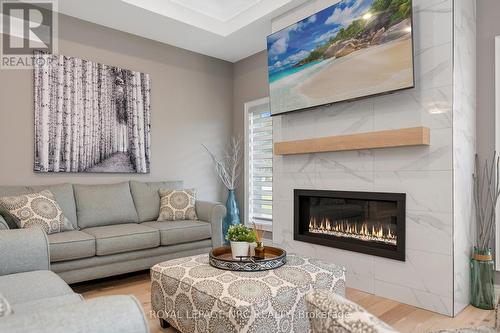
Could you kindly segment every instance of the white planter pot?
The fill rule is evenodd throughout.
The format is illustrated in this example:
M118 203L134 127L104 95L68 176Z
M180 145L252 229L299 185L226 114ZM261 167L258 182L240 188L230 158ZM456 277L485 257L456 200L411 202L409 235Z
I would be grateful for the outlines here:
M244 256L248 256L249 254L249 243L247 242L232 241L230 242L231 246L231 250L233 259L239 259L238 257Z
M257 247L257 243L255 242L251 242L253 243L249 243L249 255L253 257L254 255L255 257L255 248Z

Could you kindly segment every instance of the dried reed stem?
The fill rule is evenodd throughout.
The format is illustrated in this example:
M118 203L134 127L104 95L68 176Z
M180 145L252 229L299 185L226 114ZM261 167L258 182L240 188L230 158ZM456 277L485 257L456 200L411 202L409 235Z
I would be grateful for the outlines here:
M219 177L227 189L233 190L237 187L239 178L241 171L241 160L242 142L241 138L232 138L231 142L229 146L223 153L221 157L216 156L215 154L211 152L205 144L201 144L206 150L211 157L214 163L216 173Z

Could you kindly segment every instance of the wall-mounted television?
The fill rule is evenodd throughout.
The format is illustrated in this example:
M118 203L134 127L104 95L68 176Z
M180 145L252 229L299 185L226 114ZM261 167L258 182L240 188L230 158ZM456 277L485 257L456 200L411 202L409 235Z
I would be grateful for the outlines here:
M333 103L357 99L414 87L413 41L412 28L412 0L343 0L267 37L267 43L271 114L276 115Z

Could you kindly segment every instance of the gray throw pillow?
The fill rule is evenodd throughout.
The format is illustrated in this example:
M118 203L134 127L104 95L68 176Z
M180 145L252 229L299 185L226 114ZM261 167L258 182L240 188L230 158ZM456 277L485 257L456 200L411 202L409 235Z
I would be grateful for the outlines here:
M72 225L63 213L53 194L48 189L40 192L20 195L16 196L0 197L0 204L1 210L5 212L12 217L19 228L24 228L39 227L43 229L46 234L51 234L66 231L74 230Z
M130 190L129 182L123 182L123 183L91 185L74 184L75 199L77 208L78 224L79 228L86 228L110 225L130 223L138 223L138 216L134 204Z

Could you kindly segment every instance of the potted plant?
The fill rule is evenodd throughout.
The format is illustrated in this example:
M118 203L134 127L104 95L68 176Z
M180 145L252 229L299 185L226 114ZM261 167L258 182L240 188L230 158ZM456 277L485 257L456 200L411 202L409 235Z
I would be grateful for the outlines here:
M203 145L211 157L214 163L216 172L223 183L228 190L228 195L226 205L227 212L223 222L222 231L223 229L223 239L227 239L227 233L230 226L240 224L240 218L239 209L236 201L235 192L241 172L241 138L233 138L227 150L223 153L221 157L218 157L207 148L207 146Z
M240 259L241 257L245 257L249 255L249 249L250 243L255 242L255 235L253 231L247 227L241 224L236 224L238 225L233 225L228 228L228 232L226 238L226 240L230 242L232 255L233 259Z
M495 307L494 294L494 263L490 246L493 240L494 236L495 219L496 209L500 192L499 158L495 151L491 164L486 160L483 167L481 168L477 154L475 162L475 171L473 175L474 185L474 199L476 214L476 228L473 251L471 261L470 284L470 301L473 306L483 309L491 310Z

